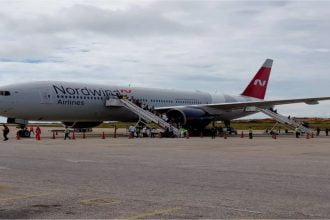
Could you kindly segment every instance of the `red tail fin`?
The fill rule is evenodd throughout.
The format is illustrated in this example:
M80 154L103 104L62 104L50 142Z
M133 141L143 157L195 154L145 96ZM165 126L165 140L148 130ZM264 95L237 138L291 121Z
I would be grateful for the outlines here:
M266 60L262 66L256 74L252 80L241 95L245 96L252 97L260 99L264 99L265 96L268 83L272 65L273 61L274 60L268 59L266 59Z

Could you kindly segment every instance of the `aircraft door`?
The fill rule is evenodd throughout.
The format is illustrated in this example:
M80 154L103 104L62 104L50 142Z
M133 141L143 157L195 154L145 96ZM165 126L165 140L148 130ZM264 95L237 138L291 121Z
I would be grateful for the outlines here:
M40 97L40 103L43 104L52 104L53 102L53 97L49 89L45 89L47 90L41 90L39 91Z

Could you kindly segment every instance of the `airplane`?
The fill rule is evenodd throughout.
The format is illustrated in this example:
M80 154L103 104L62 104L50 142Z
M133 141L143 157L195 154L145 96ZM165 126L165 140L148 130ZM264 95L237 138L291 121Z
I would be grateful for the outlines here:
M301 98L297 99L264 100L273 62L273 59L266 59L251 81L240 95L214 94L198 91L193 92L176 90L135 87L129 87L91 84L87 83L62 82L58 81L40 81L9 85L0 87L0 115L8 118L6 123L13 123L18 124L23 128L27 125L28 121L60 121L66 126L74 128L89 128L97 126L104 121L114 121L131 122L138 119L137 115L125 107L107 107L105 104L108 99L118 99L118 95L124 95L152 107L155 111L166 115L171 121L176 123L187 129L202 129L212 122L217 121L223 121L227 127L232 120L260 112L252 108L272 109L275 105L281 105L297 103L316 104L320 101L326 100L330 100L330 97ZM30 135L26 129L26 136ZM253 110L246 110L251 107Z

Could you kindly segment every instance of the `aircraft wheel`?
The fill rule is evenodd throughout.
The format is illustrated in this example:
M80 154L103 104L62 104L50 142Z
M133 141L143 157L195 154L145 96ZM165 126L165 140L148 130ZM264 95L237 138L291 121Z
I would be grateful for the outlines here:
M29 131L25 130L23 132L23 136L27 138L28 138L32 135L31 134Z
M18 133L19 136L23 138L28 138L32 135L31 134L29 131L25 130L19 130Z

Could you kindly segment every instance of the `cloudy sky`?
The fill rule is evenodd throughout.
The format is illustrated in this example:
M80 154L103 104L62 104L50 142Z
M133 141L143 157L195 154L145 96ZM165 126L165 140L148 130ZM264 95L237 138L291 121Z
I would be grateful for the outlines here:
M0 0L0 85L37 80L59 80L167 88L181 88L185 90L201 90L214 93L240 94L256 71L266 58L274 58L274 63L267 99L324 96L330 96L329 88L330 76L330 1L153 1L63 0L33 0L29 1L9 0ZM281 113L299 116L311 116L330 117L330 101L317 106L309 106L302 104L278 108Z

